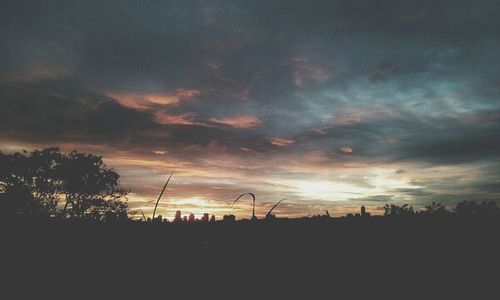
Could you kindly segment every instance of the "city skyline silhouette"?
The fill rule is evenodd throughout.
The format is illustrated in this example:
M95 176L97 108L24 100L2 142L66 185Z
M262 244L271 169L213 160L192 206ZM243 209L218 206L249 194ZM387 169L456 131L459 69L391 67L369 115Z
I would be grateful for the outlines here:
M500 1L491 0L0 0L0 278L0 289L5 298L49 299L54 297L95 299L146 298L242 298L273 299L306 298L488 299L498 293L500 202Z

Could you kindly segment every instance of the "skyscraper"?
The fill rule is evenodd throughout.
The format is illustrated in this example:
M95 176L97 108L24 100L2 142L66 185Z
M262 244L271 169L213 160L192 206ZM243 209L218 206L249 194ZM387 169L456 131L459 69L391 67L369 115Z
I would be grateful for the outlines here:
M181 212L182 211L178 210L175 215L174 222L181 222L182 220Z
M371 214L367 212L366 213L366 209L364 205L362 206L361 207L361 217L370 217Z

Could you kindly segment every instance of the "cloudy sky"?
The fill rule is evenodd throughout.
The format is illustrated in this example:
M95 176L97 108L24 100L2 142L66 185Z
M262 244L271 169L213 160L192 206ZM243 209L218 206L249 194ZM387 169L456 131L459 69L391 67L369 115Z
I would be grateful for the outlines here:
M171 218L177 209L199 215L205 211L220 217L230 211L240 217L249 217L250 201L246 198L234 209L229 204L242 192L256 193L258 215L262 215L279 199L288 198L276 211L281 217L323 213L326 208L335 216L358 210L363 203L374 214L386 203L409 204L420 207L435 200L450 205L462 200L500 200L500 17L500 5L497 0L449 1L356 0L176 1L2 1L0 15L0 151L7 152L51 146L103 155L108 166L120 172L123 185L131 189L130 205L151 215L153 203L169 173L176 170L159 213Z

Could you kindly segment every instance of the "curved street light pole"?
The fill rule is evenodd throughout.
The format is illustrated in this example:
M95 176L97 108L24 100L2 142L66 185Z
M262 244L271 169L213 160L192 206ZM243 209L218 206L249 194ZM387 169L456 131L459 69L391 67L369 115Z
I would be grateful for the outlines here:
M152 220L153 222L155 217L157 207L162 196L172 176L174 172L172 172L166 182L156 202L153 213Z

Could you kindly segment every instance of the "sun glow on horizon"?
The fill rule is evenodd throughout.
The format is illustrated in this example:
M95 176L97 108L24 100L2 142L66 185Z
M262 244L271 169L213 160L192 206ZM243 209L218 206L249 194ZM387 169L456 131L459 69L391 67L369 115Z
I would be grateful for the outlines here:
M357 186L351 184L335 182L331 181L301 181L297 183L297 191L299 195L307 199L308 198L321 199L329 201L338 201L345 200L349 198L354 198L359 197L366 193L367 193L367 189L361 188Z

